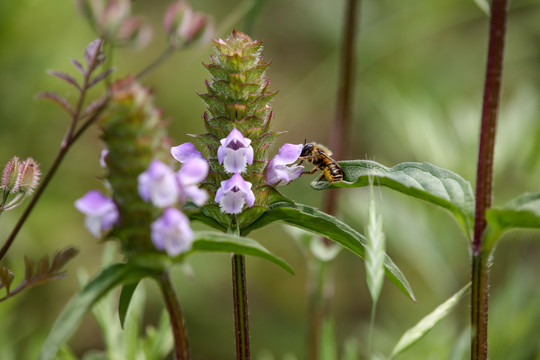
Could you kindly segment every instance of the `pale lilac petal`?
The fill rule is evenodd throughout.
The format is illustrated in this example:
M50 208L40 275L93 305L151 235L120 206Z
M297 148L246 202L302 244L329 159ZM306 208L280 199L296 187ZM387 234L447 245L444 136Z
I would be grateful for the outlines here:
M241 173L246 171L247 163L245 152L243 149L238 150L234 150L227 148L226 153L223 164L226 172L229 173Z
M165 250L169 256L175 256L190 249L194 238L194 234L190 227L189 220L185 214L175 208L166 208L162 216L152 223L151 228L151 235L152 241L158 250Z
M222 199L220 202L220 207L221 211L230 214L236 214L241 213L244 203L245 203L244 194L237 192L228 192Z
M302 144L295 145L293 144L284 144L278 153L270 162L267 169L267 182L269 185L276 186L285 185L297 178L302 174L304 167L293 163L297 161L301 153L303 146ZM289 164L293 164L294 165L286 166Z
M208 172L209 168L208 163L205 159L201 158L195 158L188 161L183 164L181 169L177 172L178 179L182 185L189 185L199 183L206 179Z
M138 190L139 194L144 201L150 202L157 207L166 207L172 205L178 201L179 191L179 186L174 173L172 169L160 161L156 160L152 161L147 170L138 176Z
M246 156L247 163L251 165L253 162L254 155L254 151L252 147L250 146L246 149L245 154L245 158Z
M223 163L227 150L227 148L223 146L220 146L218 149L217 153L218 161L221 165ZM222 143L224 143L224 139L221 139Z
M277 156L276 156L281 164L289 164L293 163L297 161L301 153L303 146L302 144L293 144L285 143L280 149Z
M186 162L191 159L196 158L203 158L202 154L198 151L192 143L188 142L179 145L171 148L171 155L178 161L182 163Z
M251 141L249 138L245 138L241 132L235 128L233 128L233 129L226 138L225 141L221 140L221 144L226 147L233 148L233 149L242 147L246 147L250 146Z
M182 197L183 201L190 199L198 206L201 206L205 204L208 199L208 193L204 190L197 187L199 186L193 185L192 186L188 186L182 189Z
M233 129L226 138L220 140L221 145L218 149L217 156L218 154L218 162L224 165L225 171L229 173L240 173L246 171L247 164L252 164L253 162L254 152L249 138L245 138L240 131L235 128Z
M119 212L113 200L107 197L100 192L95 190L92 190L84 195L83 197L75 201L75 207L84 214L86 214L85 225L91 234L97 238L100 238L103 232L110 230L119 218Z
M250 207L253 206L255 198L253 191L251 190L252 184L244 180L243 179L240 174L236 173L228 180L221 182L221 186L216 193L215 201L220 204L220 210L225 213L234 214L240 213L245 203Z

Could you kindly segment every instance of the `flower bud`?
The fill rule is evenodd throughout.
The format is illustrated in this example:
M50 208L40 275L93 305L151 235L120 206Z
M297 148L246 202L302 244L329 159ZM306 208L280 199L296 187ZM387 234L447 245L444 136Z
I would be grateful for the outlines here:
M19 190L20 183L19 170L21 163L18 157L14 156L6 165L4 168L2 176L2 180L0 188L6 192L17 193Z
M28 158L21 164L20 171L20 191L24 192L27 197L32 194L37 186L40 178L41 173L39 169L39 165L32 158Z
M138 47L142 47L148 43L152 34L151 28L143 22L140 18L131 16L131 0L77 0L77 6L85 17L100 36L117 45L125 46L126 45Z
M163 25L172 46L179 47L183 45L187 45L199 40L210 39L214 31L213 23L208 15L200 12L194 12L187 1L182 0L174 3L169 7L164 16Z

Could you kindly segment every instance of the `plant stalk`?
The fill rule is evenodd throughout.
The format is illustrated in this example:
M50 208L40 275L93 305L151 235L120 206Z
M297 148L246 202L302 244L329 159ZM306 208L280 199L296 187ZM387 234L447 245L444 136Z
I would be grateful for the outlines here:
M308 314L309 320L308 327L309 331L308 344L308 359L317 360L320 356L320 349L321 331L322 325L327 317L330 309L330 301L334 290L328 287L332 284L328 279L331 274L328 273L330 264L313 258L309 263L309 276L310 282L308 285Z
M353 92L355 73L355 49L359 19L360 0L348 0L345 12L346 17L343 30L343 39L339 83L336 98L336 111L333 123L329 145L332 150L334 156L337 160L341 160L345 154L348 146L348 138L347 134L350 127L353 99ZM338 189L326 190L323 197L323 208L326 213L334 214L336 209Z
M164 272L158 279L158 281L164 300L167 311L168 312L171 324L175 346L175 360L190 360L189 344L187 338L187 334L181 308L175 292L171 283L168 272Z
M485 78L479 150L478 157L476 191L476 202L474 236L472 244L472 267L471 278L472 282L471 299L471 327L472 331L471 348L471 359L478 360L487 359L488 292L490 254L483 251L483 237L486 226L485 212L491 207L493 166L496 129L502 78L504 49L507 17L507 0L492 0L491 9L488 55Z
M98 51L95 58L91 59L86 75L84 77L78 101L74 112L71 119L70 125L63 139L59 150L51 166L33 195L28 205L21 216L4 244L0 250L0 260L4 257L14 241L18 233L29 216L48 185L71 147L79 137L99 116L101 112L105 107L105 102L82 126L77 129L77 124L82 118L83 106L86 93L92 73L94 67L99 53Z
M360 0L347 0L345 11L345 18L342 36L341 63L339 69L339 83L336 96L336 109L329 144L335 158L341 160L346 152L348 145L348 138L347 133L350 127L353 99L353 92L355 73L355 64L356 42L359 19ZM317 289L312 289L309 295L310 306L308 324L309 328L308 342L309 340L308 350L309 358L315 360L319 358L318 352L320 337L320 330L325 318L329 317L331 294L323 294L325 288L333 285L321 283L317 285ZM338 189L324 191L322 208L327 214L336 214ZM331 275L325 274L321 279L317 273L317 279L312 279L312 283L327 282L332 282ZM326 245L330 245L330 239L322 239Z
M243 255L234 254L231 260L232 264L233 299L234 305L235 338L236 340L236 360L249 360L250 358L249 320L248 315L248 304L246 283L245 258Z

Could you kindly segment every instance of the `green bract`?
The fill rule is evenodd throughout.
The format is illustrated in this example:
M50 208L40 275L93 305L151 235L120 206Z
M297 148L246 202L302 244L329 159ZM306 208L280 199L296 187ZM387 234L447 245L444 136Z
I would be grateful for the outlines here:
M102 119L103 138L108 150L105 160L107 167L106 179L111 186L113 199L117 205L120 215L120 221L115 226L111 235L119 239L123 249L128 255L143 251L156 250L150 240L150 225L159 215L162 210L155 208L152 204L144 202L139 196L137 188L137 177L147 169L152 159L167 159L169 148L166 143L166 132L160 112L155 108L152 97L148 90L135 82L133 78L129 77L119 81L112 86L109 105Z

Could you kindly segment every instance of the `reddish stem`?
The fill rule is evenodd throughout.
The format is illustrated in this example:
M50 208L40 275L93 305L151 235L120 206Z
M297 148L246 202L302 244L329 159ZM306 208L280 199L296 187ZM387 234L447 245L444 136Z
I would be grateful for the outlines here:
M485 211L491 207L493 163L496 129L502 78L504 49L507 17L507 0L493 0L491 6L491 12L488 55L485 80L479 150L478 157L476 192L476 205L474 235L472 246L472 263L471 326L472 330L471 349L471 359L478 360L487 359L487 347L488 339L487 335L488 311L489 258L490 254L483 250L482 238L486 227Z

